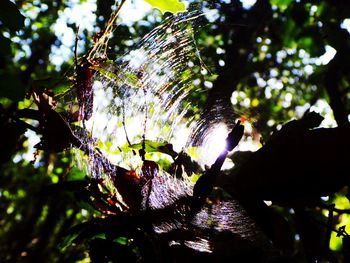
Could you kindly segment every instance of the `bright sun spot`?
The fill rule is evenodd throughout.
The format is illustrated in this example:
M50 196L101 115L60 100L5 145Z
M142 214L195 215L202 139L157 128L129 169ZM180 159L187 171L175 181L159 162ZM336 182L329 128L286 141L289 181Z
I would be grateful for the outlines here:
M245 9L250 9L256 2L256 0L241 0L242 4Z
M227 126L224 124L218 124L213 127L210 130L204 139L203 144L201 148L200 161L202 164L211 165L215 162L216 158L223 152L226 146L226 138L229 131L228 130Z
M143 19L146 14L152 10L152 6L146 2L144 1L139 0L135 0L133 1L126 1L125 4L122 9L120 15L122 23L127 25L130 26L134 23L138 21Z
M328 45L326 45L325 48L326 52L321 56L319 58L321 62L323 65L327 65L333 58L335 55L337 51L332 47Z
M341 28L346 29L350 34L350 18L347 18L346 20L345 18L341 24Z

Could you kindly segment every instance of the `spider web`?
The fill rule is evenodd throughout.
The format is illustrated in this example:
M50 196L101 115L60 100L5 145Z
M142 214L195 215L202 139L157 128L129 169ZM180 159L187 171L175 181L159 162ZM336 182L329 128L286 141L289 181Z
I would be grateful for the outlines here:
M137 47L128 54L116 60L115 65L109 65L108 72L115 72L111 79L100 75L95 84L94 91L96 95L95 115L92 121L92 133L94 137L108 136L102 141L113 140L119 135L127 138L131 144L144 137L150 140L171 139L177 126L182 120L188 106L185 99L192 92L196 92L196 87L188 85L193 75L187 63L197 59L192 40L192 30L189 26L190 21L183 18L175 18L174 20L170 19L164 24L158 27L144 37ZM107 122L102 125L97 125L97 119L101 120L103 116L107 116ZM128 120L136 120L138 124L137 128L128 124ZM110 130L108 126L112 121L117 124L114 130Z
M171 16L162 24L154 29L139 42L132 51L125 55L111 60L106 57L107 42L114 29L114 23L119 12L118 8L110 19L104 32L87 55L88 59L98 62L93 77L93 113L90 119L81 123L85 131L73 129L84 145L85 152L77 151L77 162L84 167L92 178L105 178L105 183L114 194L119 194L113 183L115 172L111 166L117 165L141 174L142 159L135 149L141 145L145 145L145 141L166 142L174 143L178 141L178 136L182 137L180 149L188 147L191 143L191 129L196 132L196 119L187 116L190 105L189 95L194 92L203 92L200 88L191 84L194 78L193 65L202 65L194 39L193 29L204 14L196 11ZM269 247L267 239L236 200L232 200L204 206L189 223L184 223L186 216L153 224L154 233L160 235L183 230L189 227L193 238L182 240L168 238L169 246L183 245L197 251L211 253L220 243L217 238L222 233L228 232L247 242L247 248L258 248L263 251ZM165 171L160 164L159 171L144 185L143 194L142 209L156 210L172 205L182 198L192 197L193 185L188 176L177 178ZM157 161L161 160L174 161L168 156L157 153L148 153L147 157ZM232 253L239 253L240 248L236 248Z

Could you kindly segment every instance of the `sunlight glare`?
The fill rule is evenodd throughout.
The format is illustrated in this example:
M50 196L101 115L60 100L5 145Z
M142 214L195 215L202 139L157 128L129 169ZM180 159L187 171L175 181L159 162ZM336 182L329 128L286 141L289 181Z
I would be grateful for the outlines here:
M248 9L250 9L256 2L256 0L240 0L243 6L243 8Z
M214 163L216 159L224 150L226 146L226 138L229 131L226 125L222 123L220 123L211 128L210 130L204 139L202 148L201 149L200 163L207 165L210 165Z
M328 45L326 45L325 48L326 52L321 56L319 58L321 62L321 64L326 65L332 60L337 52L334 48Z
M152 10L152 6L148 3L144 1L140 0L136 0L132 1L126 1L121 11L120 16L122 23L126 25L131 26L132 24L141 20Z
M350 18L347 18L346 20L345 18L341 24L341 28L346 29L350 34Z

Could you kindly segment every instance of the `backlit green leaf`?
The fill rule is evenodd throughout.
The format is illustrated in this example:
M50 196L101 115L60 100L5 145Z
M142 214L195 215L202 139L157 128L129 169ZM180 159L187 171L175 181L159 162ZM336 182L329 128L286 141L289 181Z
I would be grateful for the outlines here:
M288 6L292 1L293 0L271 0L271 4L276 6L280 9L283 10L287 8Z
M176 13L185 11L185 5L177 0L143 0L150 4L154 7L158 9L163 13L167 12Z
M145 140L145 151L148 152L158 152L167 154L174 158L178 155L177 154L173 149L173 146L167 142L159 142L147 140ZM141 142L136 144L130 145L130 148L137 150L143 149L142 148L143 143Z

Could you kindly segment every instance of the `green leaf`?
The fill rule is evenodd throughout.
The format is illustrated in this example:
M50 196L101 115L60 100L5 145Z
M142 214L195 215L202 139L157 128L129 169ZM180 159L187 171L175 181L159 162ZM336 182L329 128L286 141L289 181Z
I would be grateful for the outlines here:
M0 2L0 21L8 28L12 31L17 31L21 29L24 25L24 17L20 12L17 7L14 3L8 0L3 0L1 1Z
M84 180L86 176L86 174L81 170L77 167L72 167L71 171L69 172L67 176L67 180L69 181Z
M298 40L298 47L305 50L307 52L313 57L318 57L324 54L325 52L325 41L320 30L317 25L311 25L309 26L304 26L300 31L296 37Z
M151 152L155 152L164 153L169 155L174 158L178 155L177 154L173 149L173 146L167 142L157 142L155 141L145 140L145 151L150 153ZM142 142L136 144L130 145L130 148L137 150L143 149L142 148Z
M154 7L158 9L163 13L167 12L176 13L186 11L184 3L182 3L177 0L143 0L150 4Z
M293 0L271 0L271 2L270 0L271 4L276 6L281 10L285 10L292 1Z
M128 238L126 237L118 237L117 239L113 240L113 241L118 243L122 245L127 245L128 243Z
M105 238L105 234L101 232L101 231L98 226L94 221L89 221L87 222L81 223L72 227L72 228L68 230L68 232L61 242L58 244L58 248L63 252L69 247L73 245L71 244L76 244L81 242L86 239L91 239L94 237L101 237Z

